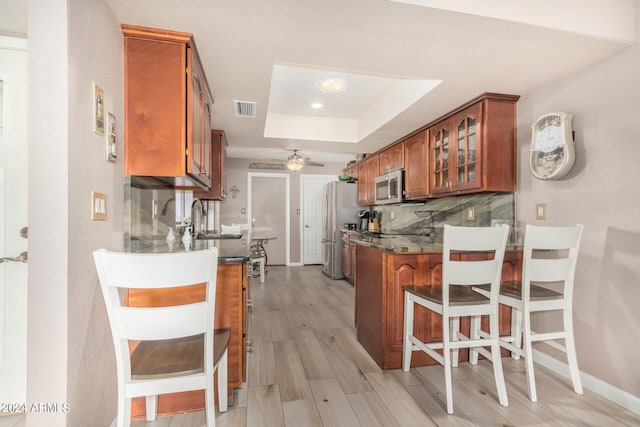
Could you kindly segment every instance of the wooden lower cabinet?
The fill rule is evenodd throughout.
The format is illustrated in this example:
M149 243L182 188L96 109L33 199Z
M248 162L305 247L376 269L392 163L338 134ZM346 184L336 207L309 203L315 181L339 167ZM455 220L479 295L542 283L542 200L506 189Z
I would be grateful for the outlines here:
M247 275L247 264L242 262L220 262L218 266L216 290L215 329L231 329L228 353L228 388L229 404L233 403L233 389L241 387L246 378L246 350L248 330L247 311L247 300L249 296L249 279ZM204 300L205 288L204 284L193 286L172 288L160 291L141 289L130 289L126 300L129 306L147 307L167 305L170 300L172 305L179 301L190 302ZM159 395L157 413L161 415L203 410L205 406L204 401L204 390ZM136 419L144 418L146 414L145 407L145 401L142 397L132 399L131 418Z
M356 281L355 285L356 323L358 340L377 363L384 369L396 369L401 367L403 340L404 296L403 286L417 284L441 285L442 271L442 253L396 254L358 245L356 249ZM414 335L425 342L436 342L442 340L442 325L441 316L416 304L414 318ZM520 279L522 260L521 251L508 251L505 256L502 281ZM511 321L511 309L501 305L499 314L501 334L506 335L510 333ZM423 352L414 352L412 356L412 366L423 366L437 363ZM469 331L469 319L464 317L461 321L461 330L468 335ZM468 350L460 350L460 361L468 360ZM483 320L483 327L488 329L488 318ZM509 354L503 350L503 355Z

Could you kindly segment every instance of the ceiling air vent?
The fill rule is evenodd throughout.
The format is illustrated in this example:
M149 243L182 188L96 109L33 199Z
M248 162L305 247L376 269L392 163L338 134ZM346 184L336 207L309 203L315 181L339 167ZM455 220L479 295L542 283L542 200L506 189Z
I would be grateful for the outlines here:
M241 101L233 100L234 104L235 112L236 117L252 118L256 118L256 102Z

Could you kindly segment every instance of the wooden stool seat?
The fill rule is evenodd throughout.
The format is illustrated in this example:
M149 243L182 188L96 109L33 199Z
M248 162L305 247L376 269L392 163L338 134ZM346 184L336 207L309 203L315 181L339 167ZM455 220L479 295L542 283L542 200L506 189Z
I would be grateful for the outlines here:
M204 334L193 336L167 340L143 341L136 347L131 356L131 369L132 379L138 380L204 373ZM214 331L214 364L218 364L228 346L231 330L223 329Z

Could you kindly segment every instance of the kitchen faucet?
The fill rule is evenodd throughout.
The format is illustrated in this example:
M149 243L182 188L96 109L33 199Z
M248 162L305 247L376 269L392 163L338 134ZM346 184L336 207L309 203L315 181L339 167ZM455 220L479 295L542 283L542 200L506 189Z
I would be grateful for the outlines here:
M196 239L202 232L202 219L205 218L205 220L207 215L205 207L201 199L197 198L192 201L191 207L191 231ZM199 204L199 208L195 207Z

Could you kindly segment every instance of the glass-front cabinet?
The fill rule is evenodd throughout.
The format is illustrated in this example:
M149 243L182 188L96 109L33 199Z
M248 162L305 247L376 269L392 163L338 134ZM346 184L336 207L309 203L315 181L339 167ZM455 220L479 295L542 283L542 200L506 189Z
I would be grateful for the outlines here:
M429 126L430 182L432 197L481 192L515 192L516 168L516 107L519 96L490 93L485 93L438 119Z
M449 161L449 122L446 121L442 123L434 126L431 130L430 147L432 163L431 168L432 173L431 178L431 194L436 194L450 192Z
M481 187L480 174L480 119L482 104L479 103L433 126L431 130L430 148L432 161L431 190L433 195L475 189Z
M479 150L480 127L479 122L482 104L477 104L454 117L453 122L455 126L455 133L456 137L455 142L456 151L455 168L455 178L452 184L454 190L462 190L479 188L481 184L480 180L481 174L481 163L477 160L481 158Z

